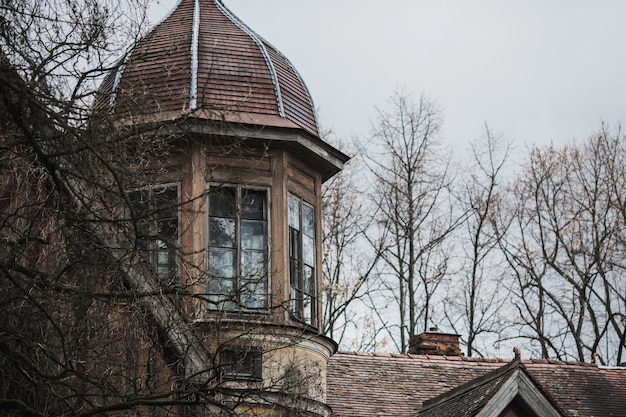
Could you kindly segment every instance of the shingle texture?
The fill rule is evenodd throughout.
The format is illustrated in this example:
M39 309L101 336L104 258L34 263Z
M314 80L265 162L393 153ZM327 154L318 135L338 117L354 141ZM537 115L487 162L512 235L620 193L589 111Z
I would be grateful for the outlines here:
M426 412L427 416L472 416L480 409L486 399L492 396L506 378L511 367L508 360L490 360L453 357L419 355L401 356L383 356L348 354L338 354L331 358L328 367L328 402L336 417L378 416L415 417L423 407L424 402L470 382L477 382L471 390L465 390L458 396L451 396L451 402L443 409ZM573 363L560 363L545 361L523 361L524 368L540 390L568 417L595 417L626 416L626 368L602 368L594 365Z
M177 8L139 43L118 71L114 71L103 84L99 105L113 104L117 113L135 122L142 120L156 122L183 117L302 129L318 137L318 129L313 102L303 81L287 58L233 15L219 0L181 0Z
M337 354L330 359L327 370L328 388L328 402L337 417L385 416L406 417L415 416L422 407L423 402L468 381L481 376L504 365L508 361L463 360L459 357L430 356L426 355L407 356L380 355Z
M419 413L420 417L470 417L475 415L497 391L506 380L510 377L517 367L508 364L481 377L475 379L447 393L444 393L442 399L432 406L427 401L424 405L424 410Z

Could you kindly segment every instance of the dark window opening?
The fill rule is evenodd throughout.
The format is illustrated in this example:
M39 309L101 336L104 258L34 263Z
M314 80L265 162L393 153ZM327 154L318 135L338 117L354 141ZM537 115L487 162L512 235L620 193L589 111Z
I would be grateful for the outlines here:
M210 307L231 310L239 308L250 309L266 308L268 303L268 214L267 191L230 186L213 186L209 192L209 215L208 264L209 281L208 288Z
M128 195L131 206L131 215L134 222L138 249L148 256L156 272L163 283L169 286L179 285L178 257L179 219L179 208L178 187L173 185L132 191Z
M262 352L260 348L250 347L226 347L221 350L219 356L222 371L224 379L255 380L262 380Z
M296 319L317 327L317 285L315 268L316 264L315 221L314 208L295 197L289 196L289 246L290 268L290 307L291 313Z

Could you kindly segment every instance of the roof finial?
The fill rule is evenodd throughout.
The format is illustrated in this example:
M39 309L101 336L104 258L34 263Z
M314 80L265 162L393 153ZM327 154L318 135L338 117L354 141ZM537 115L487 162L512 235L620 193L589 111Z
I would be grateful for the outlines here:
M517 346L516 345L513 349L514 355L515 355L514 360L519 361L521 361L521 349Z

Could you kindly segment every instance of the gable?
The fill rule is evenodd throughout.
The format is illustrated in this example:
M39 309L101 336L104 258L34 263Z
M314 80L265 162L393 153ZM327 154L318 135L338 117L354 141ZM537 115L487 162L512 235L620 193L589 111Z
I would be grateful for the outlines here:
M544 417L563 417L563 415L546 395L542 391L542 389L533 382L526 372L523 367L517 367L514 372L501 386L481 410L476 415L476 417L497 417L501 415L514 404L523 402L533 414L528 414L529 417L533 415Z
M424 355L377 355L340 353L331 358L328 365L328 382L327 403L333 410L335 417L365 417L370 416L425 417L423 403L456 389L461 386L505 367L509 361L504 360ZM597 417L622 416L626 407L626 368L604 368L591 364L555 362L547 360L523 361L526 378L518 382L516 390L526 394L522 395L509 395L490 405L495 417L535 417L546 406L535 405L546 401L559 410L557 414L552 410L547 415L574 417L590 416ZM496 399L494 392L502 389L501 380L484 392L484 401L478 401L480 411L485 407L488 401ZM536 410L529 407L527 403L534 405ZM448 414L456 417L464 414Z

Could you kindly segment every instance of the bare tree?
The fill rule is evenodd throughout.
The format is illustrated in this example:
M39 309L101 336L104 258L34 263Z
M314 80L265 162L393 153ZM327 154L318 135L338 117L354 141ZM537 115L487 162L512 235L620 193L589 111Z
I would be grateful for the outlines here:
M370 249L366 237L372 220L361 190L362 185L357 183L357 174L360 168L360 160L356 155L342 171L325 183L323 193L324 229L323 243L324 315L324 333L333 339L343 348L351 348L362 351L367 349L362 340L357 342L355 335L364 335L365 331L365 316L370 314L361 301L369 290L370 278L379 259L379 251ZM369 339L375 339L375 335L370 334Z
M494 134L485 124L484 136L472 144L473 159L463 177L463 187L459 199L459 204L467 217L463 225L459 230L465 233L459 237L464 251L460 270L449 284L443 308L449 323L456 333L461 334L467 346L467 356L475 355L484 356L492 352L488 344L497 339L506 326L502 317L506 312L507 293L502 287L502 277L505 271L502 266L504 260L499 250L497 229L494 224L503 205L504 179L506 164L510 151L510 145L499 136Z
M154 186L154 177L164 175L178 154L197 145L173 124L167 132L116 123L109 108L95 106L99 84L140 36L146 20L144 1L40 0L1 3L0 12L0 256L0 414L11 416L176 415L234 415L251 401L285 405L276 399L288 395L303 402L292 415L308 415L317 405L307 399L310 389L319 389L319 381L306 381L310 374L319 379L318 364L281 354L282 348L296 344L302 334L282 331L280 341L253 328L233 331L226 322L205 323L204 334L215 341L208 343L193 324L193 305L212 302L206 290L196 293L178 277L172 263L197 275L196 254L182 252L172 213L182 212L190 219L203 213L198 208L200 198L163 199L172 189ZM261 382L259 378L260 354L273 372Z
M450 203L451 178L449 172L449 159L442 151L440 146L441 112L437 105L422 95L416 103L405 91L398 91L390 99L391 110L378 110L378 117L373 127L371 142L368 144L367 163L373 176L374 187L370 195L376 211L380 239L384 242L379 251L382 262L380 273L381 282L387 293L391 295L398 314L397 328L386 326L398 350L406 353L409 338L428 326L431 321L432 302L435 292L448 270L449 253L444 250L445 240L459 223Z
M515 184L514 226L507 232L503 248L516 278L515 292L520 322L520 335L536 342L542 357L598 362L605 364L619 361L624 331L624 288L620 268L615 267L623 260L623 249L619 236L625 225L614 202L621 200L615 193L622 185L615 185L615 172L623 172L624 137L620 134L611 137L604 129L601 133L590 137L584 144L532 150L521 177Z

